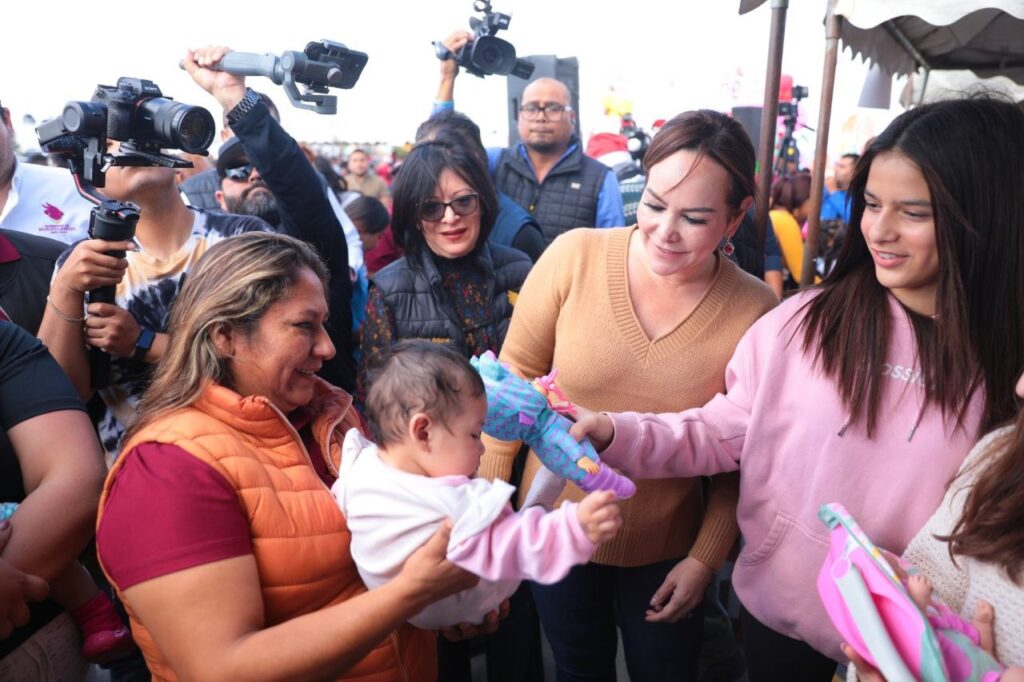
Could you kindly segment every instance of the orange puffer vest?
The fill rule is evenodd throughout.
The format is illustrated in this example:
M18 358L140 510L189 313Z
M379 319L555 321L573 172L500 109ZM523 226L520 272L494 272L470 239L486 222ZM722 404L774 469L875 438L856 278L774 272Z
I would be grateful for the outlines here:
M350 537L345 518L311 465L309 455L291 424L267 399L257 396L244 398L222 386L210 385L193 405L162 417L133 436L108 474L99 506L99 522L118 471L138 444L149 442L175 445L215 468L236 490L248 519L264 604L265 622L268 627L346 600L366 591L349 552ZM371 682L423 682L437 679L434 634L405 625L388 637L342 678ZM316 416L310 426L332 473L337 476L341 441L347 428L360 427L350 396L320 380L311 409ZM118 593L128 612L134 634L155 680L172 681L177 679L152 638L118 588Z

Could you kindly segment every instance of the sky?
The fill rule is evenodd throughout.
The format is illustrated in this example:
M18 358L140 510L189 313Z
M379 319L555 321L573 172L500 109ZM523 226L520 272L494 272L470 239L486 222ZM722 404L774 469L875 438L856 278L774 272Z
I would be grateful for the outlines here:
M328 38L369 54L368 64L354 89L338 91L338 115L324 116L290 107L283 89L264 78L249 78L250 86L270 94L282 111L282 123L296 138L312 142L348 141L402 143L411 139L418 124L428 116L437 86L439 65L430 42L466 26L473 12L471 0L418 0L313 2L309 0L225 2L178 0L172 3L113 0L90 3L56 0L41 8L22 1L5 8L6 34L0 42L0 98L18 123L26 113L40 121L58 114L67 100L88 99L97 83L112 84L122 75L154 80L168 97L209 108L220 122L219 106L177 66L188 47L222 43L240 51L279 54L286 50L301 50L308 41ZM761 105L771 12L769 3L741 17L738 0L635 0L611 3L600 0L494 0L494 9L512 15L511 25L499 35L513 43L521 57L539 53L578 58L580 65L580 119L584 135L609 129L613 122L602 115L602 103L611 90L633 102L635 118L642 127L685 110L704 107L727 111L733 106ZM824 47L824 0L797 0L789 4L783 71L811 90L802 106L802 119L816 127ZM892 112L856 109L867 67L844 52L839 58L832 123L835 154L853 150L898 114L898 103ZM505 77L479 79L463 72L456 81L456 104L480 124L487 144L502 145L507 139ZM814 133L806 130L797 135L802 147L813 146ZM25 139L31 130L22 125L17 132Z

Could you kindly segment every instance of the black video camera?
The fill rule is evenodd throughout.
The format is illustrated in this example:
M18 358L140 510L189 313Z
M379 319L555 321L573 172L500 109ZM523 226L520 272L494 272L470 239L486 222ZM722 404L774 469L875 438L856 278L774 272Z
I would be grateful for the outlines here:
M443 60L454 58L458 64L469 72L481 78L491 74L515 76L522 79L529 79L535 68L533 62L516 58L516 50L512 44L495 36L498 31L508 28L511 19L509 15L496 12L492 12L490 0L475 0L473 4L474 11L483 13L483 18L470 17L469 23L473 31L473 39L453 54L439 41L433 42L438 59Z
M215 124L212 115L204 108L181 103L164 97L156 84L148 80L120 77L116 86L99 85L90 101L71 101L66 104L61 115L38 126L36 131L43 152L57 155L67 162L70 171L95 187L104 186L106 170L113 166L144 166L191 167L190 162L161 153L161 149L180 149L187 152L204 155L214 138ZM107 154L107 140L122 141L118 154Z
M792 102L780 102L778 112L780 116L795 117L797 114L797 106L799 101L807 97L809 93L807 86L801 86L797 85L792 87Z

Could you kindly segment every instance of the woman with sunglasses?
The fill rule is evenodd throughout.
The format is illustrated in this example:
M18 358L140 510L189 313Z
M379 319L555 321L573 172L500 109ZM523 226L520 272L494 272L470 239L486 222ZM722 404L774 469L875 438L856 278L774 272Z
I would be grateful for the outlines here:
M501 349L509 324L515 300L531 266L530 258L518 250L487 242L500 205L483 157L450 132L440 131L431 140L419 143L407 156L393 186L392 232L406 256L378 271L371 280L362 337L363 364L358 378L358 397L365 401L367 387L366 368L375 366L381 355L395 343L407 339L423 339L449 346L467 357ZM469 656L465 645L442 642L439 646L440 679L469 679ZM539 634L528 623L530 606L513 606L515 613L503 628L506 637L516 638L521 631L530 632L539 651ZM518 654L521 663L531 657Z
M362 339L364 367L397 341L412 338L425 339L449 346L468 357L490 350L498 353L507 331L515 297L530 268L530 260L517 250L488 243L487 238L493 226L498 208L497 195L482 159L456 140L443 134L416 146L408 155L394 184L392 228L396 242L404 251L406 256L378 271L371 282ZM360 372L360 395L365 395L365 372Z

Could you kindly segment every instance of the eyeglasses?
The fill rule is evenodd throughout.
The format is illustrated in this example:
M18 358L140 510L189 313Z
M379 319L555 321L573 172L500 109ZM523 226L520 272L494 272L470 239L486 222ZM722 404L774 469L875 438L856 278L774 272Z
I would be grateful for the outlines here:
M423 221L436 222L442 220L449 206L456 216L467 216L477 211L479 206L479 196L475 194L468 194L456 198L449 202L444 202L436 200L427 200L420 205L419 216Z
M224 174L229 179L241 182L248 181L254 167L252 163L236 166L225 169Z
M548 120L555 122L561 120L564 112L572 112L571 106L554 103L549 103L545 105L539 105L532 103L521 106L519 110L525 120L538 120L543 113Z

